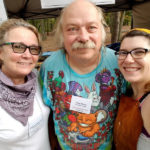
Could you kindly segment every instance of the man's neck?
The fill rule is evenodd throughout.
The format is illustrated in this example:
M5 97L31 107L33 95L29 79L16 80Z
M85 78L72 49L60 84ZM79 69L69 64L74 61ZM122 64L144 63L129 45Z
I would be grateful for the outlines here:
M99 64L101 58L100 55L95 58L91 60L84 60L86 61L82 60L78 60L70 59L68 55L66 55L66 59L69 65L76 73L81 74L86 74L92 72Z

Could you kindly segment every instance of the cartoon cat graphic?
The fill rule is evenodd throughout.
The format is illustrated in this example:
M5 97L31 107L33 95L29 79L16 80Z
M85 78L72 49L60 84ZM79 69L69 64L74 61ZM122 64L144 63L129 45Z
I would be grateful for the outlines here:
M95 113L91 114L87 114L77 113L77 115L76 122L70 123L72 124L68 127L68 131L73 132L80 132L80 134L86 137L91 137L98 132L100 128L99 123L104 121L107 117L107 112L104 110L100 110Z

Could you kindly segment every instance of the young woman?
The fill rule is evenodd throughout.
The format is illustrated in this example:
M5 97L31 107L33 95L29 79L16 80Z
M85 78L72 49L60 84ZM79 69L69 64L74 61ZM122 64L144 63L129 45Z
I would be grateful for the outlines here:
M125 78L131 85L131 90L127 91L128 97L127 95L123 95L120 102L117 117L115 122L114 131L114 137L115 145L117 150L150 150L150 93L150 38L150 30L146 29L139 28L135 28L126 34L123 38L121 42L120 50L116 54L118 57L118 62L120 70Z

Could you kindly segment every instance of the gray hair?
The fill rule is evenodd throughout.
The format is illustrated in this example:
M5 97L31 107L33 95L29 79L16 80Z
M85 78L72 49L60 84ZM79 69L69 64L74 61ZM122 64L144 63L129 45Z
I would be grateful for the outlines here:
M62 28L63 20L63 16L66 10L70 5L69 5L63 9L62 10L60 15L61 16L57 18L56 24L54 28L54 42L56 46L57 44L57 48L64 48L64 44L63 33ZM107 25L104 18L102 9L94 4L90 2L88 3L90 3L94 6L97 11L99 18L100 23L101 21L102 29L102 44L104 44L106 36L105 26L107 26Z

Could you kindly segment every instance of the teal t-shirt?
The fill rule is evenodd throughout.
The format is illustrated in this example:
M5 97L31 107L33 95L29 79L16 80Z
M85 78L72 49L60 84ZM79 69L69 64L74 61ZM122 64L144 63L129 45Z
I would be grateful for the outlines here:
M60 144L61 148L65 150L75 149L80 150L89 150L93 149L104 150L111 150L112 135L113 123L116 113L117 109L118 97L122 90L124 80L121 75L119 71L116 57L113 50L103 47L101 50L101 60L96 69L91 72L87 74L81 75L72 70L68 64L66 60L65 54L64 50L60 50L52 53L52 55L45 60L41 67L40 74L40 80L42 85L43 93L43 98L45 103L52 108L53 112L53 117L55 125L55 131ZM76 98L80 97L88 99L91 101L90 113L86 113L81 111L70 110L70 105L73 97Z

